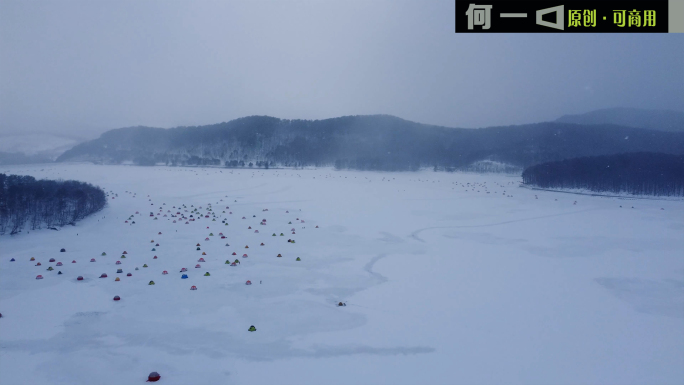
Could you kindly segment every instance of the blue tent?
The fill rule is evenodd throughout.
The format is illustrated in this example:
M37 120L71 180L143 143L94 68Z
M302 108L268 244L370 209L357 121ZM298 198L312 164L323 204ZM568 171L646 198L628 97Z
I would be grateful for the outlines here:
M184 274L180 277L183 279L187 279L188 277L188 275L186 274Z

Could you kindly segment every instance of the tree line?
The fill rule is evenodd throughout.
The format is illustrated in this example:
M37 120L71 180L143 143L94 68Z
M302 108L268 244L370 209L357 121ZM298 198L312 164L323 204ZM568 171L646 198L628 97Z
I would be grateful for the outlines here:
M28 226L32 230L44 227L51 228L72 224L102 209L106 203L106 196L103 190L90 184L76 181L37 180L30 176L0 174L0 234L17 234Z
M641 152L602 156L576 158L553 162L538 164L525 169L522 174L524 184L536 186L543 188L582 189L598 192L625 193L638 195L673 196L684 196L684 156L656 153Z

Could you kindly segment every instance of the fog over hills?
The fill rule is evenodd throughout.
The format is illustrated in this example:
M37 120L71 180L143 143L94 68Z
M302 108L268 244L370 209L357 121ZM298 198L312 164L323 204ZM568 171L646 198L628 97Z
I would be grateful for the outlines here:
M251 116L213 125L165 129L149 127L133 127L111 130L95 140L79 144L59 157L57 161L89 161L101 163L131 162L143 165L161 164L176 165L191 165L195 164L240 166L252 162L259 166L334 165L341 168L384 170L409 170L427 166L449 169L462 169L482 161L499 162L521 168L538 163L581 156L591 156L643 151L679 154L684 151L684 133L659 131L610 124L588 125L554 122L476 129L463 129L426 125L386 115L368 115L364 116L349 116L320 120L288 120L265 116Z
M684 112L671 110L652 110L632 108L611 108L592 111L583 114L569 115L564 115L555 121L565 123L590 124L613 124L625 126L651 129L656 130L682 132L684 131Z

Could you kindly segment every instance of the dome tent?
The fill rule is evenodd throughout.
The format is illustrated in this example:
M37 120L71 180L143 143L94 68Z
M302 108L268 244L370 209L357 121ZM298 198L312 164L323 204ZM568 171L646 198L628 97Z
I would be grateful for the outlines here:
M49 261L50 262L54 262L57 261L53 258L50 258Z
M159 380L161 377L159 373L155 372L151 372L148 377L147 383L148 382L154 382L159 381Z
M181 277L181 279L187 279L188 277L188 275L187 274L183 274Z
M132 273L127 273L128 278L129 277L132 276Z
M56 266L63 266L62 262L57 262Z
M251 332L257 331L256 330L256 329L254 325L253 325L247 330Z
M211 273L207 272L203 275L206 276L210 276L210 274Z
M298 257L297 256L296 261L301 261L300 257Z
M147 284L150 285L155 285L154 281L151 281Z
M65 248L61 248L63 249L60 249L60 252L66 252Z

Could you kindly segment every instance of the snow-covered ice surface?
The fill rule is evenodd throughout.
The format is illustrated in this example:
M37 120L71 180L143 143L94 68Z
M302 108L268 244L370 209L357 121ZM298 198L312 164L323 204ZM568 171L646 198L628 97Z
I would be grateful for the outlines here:
M677 384L684 378L684 201L623 200L519 189L519 177L434 172L386 173L319 170L243 170L60 164L4 167L1 172L87 181L119 195L101 212L61 231L41 230L0 239L0 384L141 384L153 370L160 373L165 384L496 384ZM209 204L219 219L203 218L187 223L171 216L182 203L206 215ZM49 272L49 257L65 264ZM242 263L233 267L223 262L238 258ZM180 279L182 267L188 268L189 279ZM206 262L195 268L203 251ZM134 224L124 223L135 211ZM149 213L163 211L155 221Z

